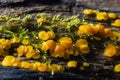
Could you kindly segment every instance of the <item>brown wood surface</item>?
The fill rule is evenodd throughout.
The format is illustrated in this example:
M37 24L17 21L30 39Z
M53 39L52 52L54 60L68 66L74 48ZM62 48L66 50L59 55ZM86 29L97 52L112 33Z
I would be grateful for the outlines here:
M0 0L0 15L4 15L17 16L25 14L39 13L44 12L52 14L58 14L60 13L66 16L74 15L79 14L80 14L81 17L83 17L83 15L82 11L87 8L95 9L103 11L112 12L112 11L118 14L120 14L120 0L58 0L60 1L55 0L51 0L51 3L50 0ZM109 69L106 67L112 67L114 66L109 66L103 67L99 65L100 64L104 64L109 65L117 63L119 63L120 61L118 58L115 62L115 60L111 62L112 61L106 61L106 59L98 53L101 53L101 51L97 51L99 52L95 52L95 56L90 55L88 59L89 59L89 62L94 63L100 63L97 65L99 66L93 66L89 69L81 73L73 74L71 70L70 75L69 73L59 74L57 74L54 76L49 75L51 74L39 73L32 72L25 70L13 68L8 68L0 67L0 80L32 80L37 79L41 76L47 78L47 76L52 79L57 80L64 80L62 79L57 79L60 78L62 75L64 79L69 80L67 79L78 80L119 80L120 76L120 74L116 74L111 71L106 70ZM97 44L100 45L100 43ZM17 76L14 76L15 74ZM13 73L14 75L12 75ZM44 80L46 80L45 78ZM30 76L32 77L29 77Z

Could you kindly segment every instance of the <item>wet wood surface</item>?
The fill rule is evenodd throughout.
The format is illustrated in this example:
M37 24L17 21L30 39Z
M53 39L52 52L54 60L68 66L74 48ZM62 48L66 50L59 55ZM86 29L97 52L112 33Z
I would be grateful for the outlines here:
M55 13L59 13L68 14L66 15L71 14L77 14L81 13L84 8L89 8L101 10L108 11L113 11L117 13L119 13L120 11L120 7L119 9L120 5L119 6L120 2L119 0L0 0L0 14L3 15L13 15L13 16L17 14L26 13L33 13L42 12Z
M17 16L24 14L41 13L43 12L53 14L59 14L59 13L64 15L67 16L73 15L80 14L81 18L82 16L82 11L87 8L88 10L88 8L100 10L110 12L112 11L118 14L120 14L120 0L0 0L0 15L4 15ZM94 67L94 70L89 70L85 72L84 71L81 75L77 74L68 73L60 74L56 74L56 77L54 78L61 78L59 77L64 76L65 79L69 77L69 80L71 79L74 80L76 79L81 80L119 80L120 75L112 73L112 71L109 72L103 71L102 67L101 66L97 65L99 66ZM0 67L0 78L6 79L9 78L12 80L13 77L14 79L15 80L22 80L19 78L24 77L25 79L26 80L31 80L35 79L37 80L39 76L50 77L52 79L51 75L49 74L44 74L46 73L40 74L42 73L36 73L25 70L20 69L21 70L17 71L19 69L14 68L8 68ZM98 61L99 63L103 63L104 59L104 58L99 55L99 56L94 57L94 59L91 59L91 63L93 61ZM98 69L97 67L101 67L101 68ZM16 75L17 76L13 76L12 74ZM11 74L7 74L10 72L11 72ZM21 75L21 73L22 73L24 74ZM20 75L17 75L15 74L19 74ZM85 74L88 73L90 74ZM3 73L3 77L2 75ZM96 54L97 56L97 53ZM99 61L100 60L102 61ZM32 77L29 77L30 76Z

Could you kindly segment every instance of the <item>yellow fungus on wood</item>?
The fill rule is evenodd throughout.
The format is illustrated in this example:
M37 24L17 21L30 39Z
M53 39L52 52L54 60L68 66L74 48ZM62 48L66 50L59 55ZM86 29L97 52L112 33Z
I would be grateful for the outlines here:
M105 48L104 52L104 56L108 57L112 57L117 55L117 51L115 46L112 44L108 44Z
M86 15L90 15L94 13L92 9L86 9L82 12Z
M120 72L120 64L118 64L114 66L114 72Z
M111 22L111 25L116 27L120 27L120 19L116 19L112 24Z
M83 66L88 67L91 65L87 62L83 62Z
M90 52L90 49L88 45L81 45L80 48L80 52L84 54L86 54Z
M3 59L2 64L4 66L12 66L15 61L15 57L13 56L7 56Z
M108 16L110 19L114 19L118 16L114 13L109 13Z
M38 71L43 72L47 72L48 67L47 64L45 64L41 63L40 66L36 67L38 68Z
M37 21L37 23L42 23L46 21L42 18L38 18Z
M48 33L49 37L49 39L54 39L56 35L55 36L55 32L51 31L46 32Z
M78 39L75 44L76 44L76 46L80 47L82 45L88 45L88 43L86 39Z
M108 19L108 14L105 12L99 12L98 14L97 12L96 18L97 20L102 21L107 21Z
M22 44L27 45L29 44L29 40L25 39L23 39L22 42Z
M30 63L26 61L22 61L21 64L20 68L21 67L22 68L29 69L29 68L31 64L32 63Z
M19 37L15 37L10 40L12 44L13 43L19 43L20 42L20 38Z
M49 34L45 31L40 31L38 34L38 38L44 40L48 40L49 38Z
M77 66L77 61L69 61L67 64L68 67L71 68L76 68Z
M61 47L62 45L65 49L69 49L72 48L72 39L68 37L61 37L59 40Z
M87 34L93 34L94 33L94 29L89 25L87 24L83 24L85 25L80 25L79 27L78 34L84 33Z
M65 49L64 47L60 45L56 45L56 46L53 52L50 53L52 57L56 58L60 57L58 58L62 58L65 57L65 52L66 54Z

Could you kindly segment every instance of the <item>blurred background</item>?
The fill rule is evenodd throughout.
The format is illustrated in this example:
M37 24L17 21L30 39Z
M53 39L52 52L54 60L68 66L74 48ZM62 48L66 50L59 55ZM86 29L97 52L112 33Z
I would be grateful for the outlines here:
M54 14L59 13L67 15L79 14L81 13L83 9L88 8L100 10L105 11L109 11L107 12L112 11L118 13L120 12L120 0L0 0L0 14L3 15L14 15L12 16L19 15L25 13L29 14L33 13L44 12Z

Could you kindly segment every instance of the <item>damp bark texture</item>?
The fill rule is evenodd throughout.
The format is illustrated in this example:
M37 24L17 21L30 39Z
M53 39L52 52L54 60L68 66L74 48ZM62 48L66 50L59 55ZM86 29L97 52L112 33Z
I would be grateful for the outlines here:
M25 14L39 13L46 12L44 13L55 14L60 14L58 13L65 15L65 16L69 16L79 14L82 18L83 16L82 11L85 9L95 9L103 11L111 12L111 11L116 13L119 14L120 14L120 0L84 0L0 0L0 15L17 16ZM106 67L106 70L103 71L103 68L102 66L99 66L99 65L92 68L87 70L87 71L75 74L75 73L70 72L60 73L56 73L53 75L50 74L52 73L46 73L34 72L22 69L19 69L11 67L1 67L0 65L0 80L45 80L49 79L54 80L60 80L62 75L62 80L66 79L67 80L119 80L120 76L120 74L116 74L111 71L107 71L107 67L108 66L104 67L105 69ZM104 58L99 55L95 55L97 56L90 56L89 60L91 61L89 62L96 62L102 63L105 61ZM94 58L91 58L92 57Z

